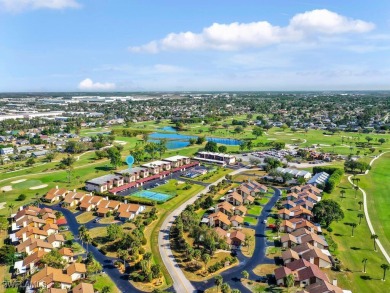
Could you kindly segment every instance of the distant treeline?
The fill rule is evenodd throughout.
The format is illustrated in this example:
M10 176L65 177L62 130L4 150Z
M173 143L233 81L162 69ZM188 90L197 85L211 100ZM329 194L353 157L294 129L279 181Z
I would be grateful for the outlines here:
M117 136L134 137L138 135L147 134L151 133L151 131L147 130L129 129L113 129L111 132L111 134Z

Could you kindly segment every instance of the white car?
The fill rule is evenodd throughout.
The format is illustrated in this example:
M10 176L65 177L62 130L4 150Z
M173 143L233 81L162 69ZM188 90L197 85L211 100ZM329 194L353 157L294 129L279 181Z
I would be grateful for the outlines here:
M267 219L264 219L263 222L265 225L267 223Z

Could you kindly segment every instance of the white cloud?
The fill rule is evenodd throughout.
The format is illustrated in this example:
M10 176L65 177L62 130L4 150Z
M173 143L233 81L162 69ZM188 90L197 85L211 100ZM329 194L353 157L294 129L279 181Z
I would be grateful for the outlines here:
M19 12L24 10L33 9L52 9L59 10L67 8L78 8L82 6L75 0L0 0L0 7L8 11Z
M104 83L94 82L89 78L87 78L82 81L79 84L78 88L81 90L111 90L115 89L116 85L113 83Z
M128 48L132 52L137 52L156 53L163 50L196 50L207 49L231 51L246 48L258 48L283 43L293 43L315 37L327 36L350 33L364 33L370 31L375 27L373 23L352 19L338 14L325 9L320 10L314 10L296 15L290 19L289 25L282 27L273 25L267 21L263 21L248 23L240 23L236 22L229 24L223 24L215 23L210 26L203 29L201 33L187 32L175 33L171 33L161 40L155 40L140 46L135 46Z
M334 34L349 33L364 33L370 31L374 28L374 24L360 20L355 20L338 14L325 9L315 10L295 15L290 21L290 27L310 33L310 32L330 35Z

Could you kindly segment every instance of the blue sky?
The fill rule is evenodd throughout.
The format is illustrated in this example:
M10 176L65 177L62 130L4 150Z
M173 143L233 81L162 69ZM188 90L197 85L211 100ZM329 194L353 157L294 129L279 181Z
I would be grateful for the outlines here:
M386 0L367 1L321 0L234 0L200 0L196 1L146 0L0 0L0 91L143 91L166 90L171 91L192 90L299 90L390 89L390 2Z

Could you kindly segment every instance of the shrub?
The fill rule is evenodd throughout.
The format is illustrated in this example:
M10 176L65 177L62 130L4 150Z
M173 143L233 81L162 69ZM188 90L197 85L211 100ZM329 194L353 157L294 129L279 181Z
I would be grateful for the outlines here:
M24 194L20 194L17 199L17 201L24 201L26 199L26 195Z

